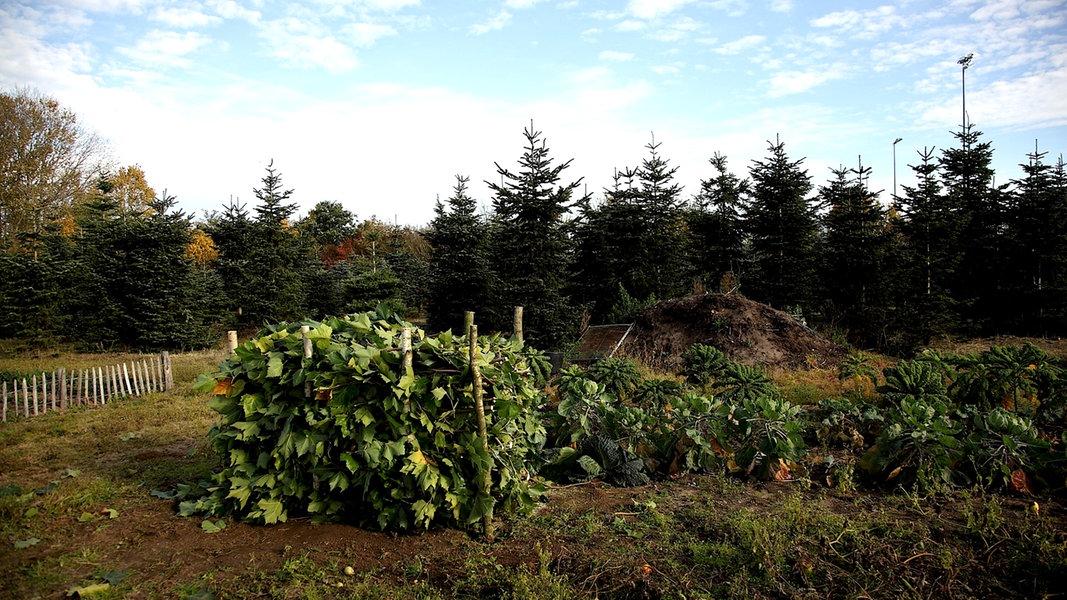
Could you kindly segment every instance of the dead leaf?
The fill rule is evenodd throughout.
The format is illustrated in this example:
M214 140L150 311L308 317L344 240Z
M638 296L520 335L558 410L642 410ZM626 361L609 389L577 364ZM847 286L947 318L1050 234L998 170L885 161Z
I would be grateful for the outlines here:
M212 391L212 395L219 396L224 396L228 394L232 387L232 378L228 378L218 381L216 385Z
M1021 469L1017 469L1012 471L1009 483L1009 487L1015 491L1028 495L1032 494L1032 488L1027 474Z
M888 476L886 480L887 481L889 481L893 479L898 476L901 472L902 471L902 467L898 467L892 471Z

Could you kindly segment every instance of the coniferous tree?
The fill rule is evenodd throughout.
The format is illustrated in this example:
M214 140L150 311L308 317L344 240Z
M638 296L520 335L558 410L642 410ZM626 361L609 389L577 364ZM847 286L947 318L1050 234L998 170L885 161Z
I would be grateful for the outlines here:
M529 342L541 348L556 348L574 339L579 319L567 291L567 276L570 270L573 248L566 216L576 203L575 194L581 180L564 185L559 184L562 172L571 164L570 159L553 167L546 141L531 127L523 130L527 143L516 173L496 164L501 183L488 183L494 193L491 241L495 289L490 293L495 305L487 307L490 328L510 332L512 306L524 306L524 331Z
M729 292L743 280L745 254L743 224L743 214L749 189L749 180L739 178L728 170L726 157L717 151L709 161L716 173L715 177L701 181L700 190L687 214L688 227L691 237L691 251L694 273L713 289ZM723 283L729 287L724 290L720 289Z
M641 285L644 279L638 272L644 264L634 256L637 248L645 241L647 230L645 213L639 202L641 191L636 182L639 170L628 168L614 172L612 187L604 190L604 201L597 206L587 205L583 207L575 230L576 258L574 265L574 296L577 302L585 307L595 322L623 322L632 320L635 310L656 300L654 293L644 288L633 293L640 298L636 301L630 292Z
M827 209L822 221L825 234L825 241L821 267L822 288L825 300L822 312L824 319L834 326L844 329L852 340L869 345L877 342L877 334L883 329L886 304L882 283L882 270L886 249L886 228L885 215L876 194L868 190L866 181L871 169L861 165L857 169L833 168L833 179L819 190L819 198Z
M452 330L461 333L465 311L476 311L487 303L490 278L488 250L488 229L486 223L477 213L477 202L469 196L467 189L469 177L457 175L452 195L447 199L447 208L439 200L435 207L435 216L427 236L431 249L427 309L427 320L429 328L434 331Z
M750 173L752 181L750 206L745 221L745 230L751 241L752 271L751 286L746 285L753 297L778 308L798 307L804 310L812 309L816 293L816 263L819 238L818 224L815 209L807 197L812 188L810 177L800 166L803 160L790 160L781 141L769 144L770 157L761 161L755 161Z
M636 172L641 186L635 198L643 224L639 244L630 248L631 259L635 264L632 270L632 281L625 287L637 298L651 297L665 299L685 294L690 288L686 275L689 271L685 253L688 237L681 209L681 198L682 186L673 180L678 168L669 166L669 162L660 156L658 151L660 144L653 141L646 145L650 155Z
M1013 182L1014 189L1007 215L1006 249L1007 261L1012 267L1004 272L1010 279L1005 283L1014 302L1005 310L1010 310L1012 324L1017 332L1043 335L1060 334L1067 325L1067 198L1062 158L1057 166L1044 163L1046 152L1040 152L1035 148L1027 163L1020 165L1025 177Z
M990 142L980 141L981 133L968 124L963 130L954 134L961 147L945 149L940 158L940 171L949 206L953 209L960 222L960 260L951 282L951 293L957 304L964 333L979 334L990 334L997 326L1005 298L1002 282L1002 268L1003 190L994 188L994 172L991 166L993 151Z
M912 334L912 339L901 344L905 347L929 343L934 336L944 334L954 329L956 321L955 303L951 295L950 285L960 260L959 238L960 234L960 221L941 185L940 167L934 156L935 148L924 148L919 154L920 164L910 166L917 178L917 187L903 186L904 194L896 200L895 207L902 217L899 226L907 242L903 273L904 282L895 301L899 313L898 328L907 328Z

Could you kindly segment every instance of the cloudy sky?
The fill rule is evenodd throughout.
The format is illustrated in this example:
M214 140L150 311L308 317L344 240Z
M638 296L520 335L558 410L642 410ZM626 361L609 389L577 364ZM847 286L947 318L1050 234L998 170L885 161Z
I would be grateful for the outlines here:
M494 161L513 168L523 149L522 130L530 124L543 131L555 160L574 159L566 179L582 179L597 198L616 168L640 164L653 137L690 197L712 172L706 159L720 151L740 175L766 154L767 142L780 135L791 158L803 158L817 185L827 182L830 166L873 166L872 188L893 191L893 139L904 138L896 147L898 184L913 182L909 167L922 147L946 148L961 121L961 55L975 53L965 81L968 118L994 143L998 183L1017 177L1036 140L1052 161L1067 150L1067 0L902 0L831 2L800 0L499 0L491 1L371 0L186 0L0 0L0 88L31 86L58 99L109 141L117 165L139 164L156 190L167 189L189 213L220 208L232 198L248 202L272 158L303 212L321 200L339 201L358 216L421 226L431 221L436 197L447 198L457 173L471 176L473 195L488 206L486 179L496 180Z

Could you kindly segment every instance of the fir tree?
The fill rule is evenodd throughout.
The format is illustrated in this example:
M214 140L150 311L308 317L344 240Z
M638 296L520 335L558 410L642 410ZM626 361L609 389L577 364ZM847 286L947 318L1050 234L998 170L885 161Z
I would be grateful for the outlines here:
M917 179L916 187L903 186L904 194L897 199L896 209L902 217L899 225L905 239L907 248L903 261L903 284L895 301L900 315L898 326L907 328L915 337L904 346L928 343L935 336L950 332L956 322L955 304L951 296L950 284L960 260L959 240L960 222L941 186L940 167L934 156L935 148L925 148L919 153L920 163L910 166Z
M968 124L963 130L954 134L961 147L945 149L940 159L940 171L949 204L960 221L960 261L951 283L951 293L957 302L965 333L980 334L993 333L999 322L997 315L1002 314L1005 298L1002 279L1003 190L994 187L994 172L991 166L993 151L990 142L980 141L981 134Z
M700 181L701 188L686 216L691 237L691 252L695 275L718 290L721 282L738 282L743 280L743 265L745 258L743 223L743 214L749 187L749 180L739 178L728 170L726 157L717 151L709 161L717 174L712 178Z
M427 236L431 249L429 272L427 319L430 329L436 331L451 330L461 333L465 311L476 311L487 303L489 282L488 229L484 220L478 215L476 201L468 195L469 177L456 175L456 183L445 207L439 200L435 207L435 216Z
M882 329L886 305L882 289L882 270L886 243L885 215L876 193L871 193L865 184L871 170L861 165L856 169L832 169L833 177L827 186L819 188L819 198L827 209L823 219L825 242L821 268L824 299L823 317L836 327L843 328L853 340L869 345L876 342L876 333Z
M745 222L746 232L751 240L752 266L754 272L750 278L752 296L777 308L796 307L806 310L812 309L815 294L818 225L814 205L807 199L812 187L809 174L800 167L803 160L790 160L781 141L769 144L770 157L761 161L755 161L750 173L752 181L751 203Z
M1061 334L1067 324L1067 198L1062 158L1056 166L1045 163L1046 152L1039 152L1036 147L1026 164L1020 165L1024 174L1023 178L1012 182L1014 187L1007 215L1006 247L1007 261L1012 267L1006 271L1008 289L1014 301L1009 309L1015 331L1033 334Z
M575 194L581 180L564 185L559 184L562 172L570 165L571 160L553 166L545 140L531 127L524 130L527 145L519 162L519 171L513 172L496 164L501 183L486 182L494 193L491 241L496 284L491 296L496 304L487 307L490 328L504 331L511 330L511 311L513 306L524 306L524 330L530 343L543 348L555 348L575 338L578 320L566 289L573 251L566 214L576 205Z

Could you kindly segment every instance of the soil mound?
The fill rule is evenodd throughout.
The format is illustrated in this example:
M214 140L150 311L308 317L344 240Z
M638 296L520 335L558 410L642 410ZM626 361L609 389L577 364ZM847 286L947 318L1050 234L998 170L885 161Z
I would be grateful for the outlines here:
M737 295L708 294L672 299L654 305L637 316L634 329L626 345L626 352L658 367L673 371L681 369L681 356L694 342L715 346L733 360L744 364L791 369L836 366L846 353L845 349L823 337L787 313Z

